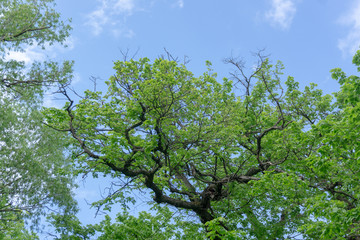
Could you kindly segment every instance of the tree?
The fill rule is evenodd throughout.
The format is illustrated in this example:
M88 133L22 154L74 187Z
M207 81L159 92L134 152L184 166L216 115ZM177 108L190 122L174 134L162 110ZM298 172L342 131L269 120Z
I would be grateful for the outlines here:
M36 45L40 48L44 48L55 43L63 44L69 35L70 26L59 19L60 15L54 9L54 4L52 0L5 0L0 2L0 49L2 53L0 57L0 162L0 227L1 237L5 239L15 239L14 232L18 233L16 237L29 240L31 236L19 235L20 231L27 232L23 229L24 219L31 218L35 221L50 208L72 212L74 205L71 190L73 186L70 166L65 156L65 139L63 135L42 125L43 117L40 111L43 94L46 89L57 84L67 84L71 78L72 62L67 61L60 64L52 61L38 62L29 65L22 61L9 60L7 56L12 51L25 51L28 46Z
M109 90L105 93L87 90L84 97L77 104L71 98L66 87L61 87L60 92L69 100L63 109L45 109L47 123L55 130L69 132L74 147L73 158L80 173L92 172L95 178L99 173L123 181L103 202L105 205L119 203L126 205L131 199L124 193L128 190L149 189L152 195L154 207L161 211L165 204L181 212L176 216L183 221L190 217L197 218L201 224L194 226L187 237L201 235L213 239L293 239L300 235L309 239L358 239L359 231L358 193L358 125L359 77L347 77L338 69L333 70L333 75L342 86L336 97L335 104L331 95L325 95L312 84L300 92L299 85L291 76L285 82L285 87L281 86L282 63L272 65L268 59L258 54L258 66L248 74L243 62L233 57L225 60L234 67L230 80L225 78L220 82L207 61L208 70L201 77L195 77L185 66L173 61L158 59L152 62L148 58L116 62L114 68L116 72L106 83ZM354 56L354 63L360 67L360 51ZM121 221L130 227L135 225L126 218ZM142 221L144 214L135 221Z
M1 28L0 33L0 49L2 53L0 61L0 85L3 90L14 93L20 93L21 96L34 99L43 93L43 87L48 86L57 82L65 82L69 80L68 75L70 72L71 62L64 62L61 68L58 63L49 61L42 63L33 63L29 71L25 71L26 67L24 61L6 60L6 55L11 51L15 51L24 52L28 46L36 45L44 49L47 46L56 43L64 43L69 34L70 26L60 20L60 14L53 9L54 5L53 0L5 0L0 3L1 18L0 16L0 24Z
M334 104L336 111L328 116L313 127L313 133L321 136L317 150L312 155L308 157L306 163L309 169L308 176L310 180L310 187L317 189L319 193L307 199L305 205L312 217L310 222L301 227L310 238L315 238L319 235L321 239L348 239L355 240L360 239L360 234L359 177L359 145L358 136L360 119L359 118L359 94L360 78L357 76L347 76L340 68L331 70L333 78L339 82L341 90L334 94L336 101ZM357 71L360 72L360 51L357 51L353 59L353 64L357 66Z
M9 222L6 229L1 229L0 235L0 239L5 240L25 240L23 239L30 240L39 240L39 237L34 233L29 231L29 229L26 229L24 222L21 220L20 220L15 222L16 221Z

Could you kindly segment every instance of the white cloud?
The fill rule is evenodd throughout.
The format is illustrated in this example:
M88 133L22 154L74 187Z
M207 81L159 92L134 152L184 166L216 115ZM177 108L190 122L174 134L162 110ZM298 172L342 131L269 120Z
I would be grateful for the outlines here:
M21 61L25 62L26 66L36 61L42 61L47 60L45 59L49 57L51 58L55 58L59 52L64 52L73 49L75 45L74 40L71 36L63 43L68 47L66 48L60 44L48 45L45 46L45 49L42 49L35 44L30 46L26 46L23 50L24 51L8 51L5 55L5 60L12 60Z
M127 16L131 15L135 9L135 5L134 0L100 0L101 3L96 10L87 15L87 19L86 24L92 28L92 33L95 35L99 35L103 31L106 26L110 26L113 28L118 28L121 23L118 19L122 16L124 17L123 20Z
M35 61L41 61L45 60L46 56L43 52L42 54L37 47L33 45L34 46L29 46L24 49L25 50L21 52L17 51L10 51L6 54L5 59L7 60L11 60L22 61L26 63L24 64L30 64Z
M94 199L100 195L94 190L78 189L74 190L76 191L76 199L78 200L82 200L87 199L85 200Z
M48 93L50 94L45 94L43 101L43 106L48 108L52 107L60 109L60 108L64 106L64 104L62 104L58 101L51 95L49 95L53 93Z
M296 13L296 9L295 2L294 0L271 0L271 9L266 12L265 14L265 18L270 21L271 25L282 28L284 30L289 28Z
M183 8L184 6L184 0L172 0L170 1L171 3L171 7L174 8Z
M72 83L73 85L78 83L82 81L82 79L79 73L78 72L74 72L73 75Z
M129 29L123 29L117 28L112 30L111 31L112 35L117 38L121 37L122 36L126 38L129 38L130 39L134 37L135 36L135 32L133 30Z
M130 29L131 30L126 31L125 36L126 37L131 39L132 38L135 36L135 32L134 31Z
M183 8L184 6L184 1L182 0L178 0L177 3L178 7Z
M98 9L94 11L87 16L88 20L86 24L92 27L93 29L93 31L92 31L94 35L98 35L102 32L103 28L104 25L108 23L109 20L105 13L105 10L103 9Z
M350 9L352 10L339 19L339 22L343 25L348 26L350 27L347 36L344 37L338 40L338 48L342 51L343 55L354 55L357 50L359 49L360 45L360 0L356 0L355 2L354 0L354 6Z
M115 11L116 11L131 13L135 6L133 0L117 0L112 7L113 7Z

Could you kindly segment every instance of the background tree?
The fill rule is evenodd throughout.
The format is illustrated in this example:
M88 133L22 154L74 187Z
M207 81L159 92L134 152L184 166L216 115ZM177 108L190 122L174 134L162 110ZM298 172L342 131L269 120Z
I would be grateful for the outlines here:
M164 204L180 210L179 219L195 215L202 225L195 225L191 232L193 237L200 233L212 239L293 239L300 236L311 239L357 239L359 215L357 208L358 189L357 170L357 125L358 77L347 77L339 69L333 70L334 77L339 79L342 89L335 95L337 102L333 104L331 95L325 95L313 84L301 91L297 82L290 76L285 82L285 87L281 87L282 63L272 65L268 59L258 54L258 65L249 73L242 61L232 58L225 60L235 68L231 75L233 82L225 78L219 83L208 62L208 71L199 77L194 77L192 73L175 61L157 59L153 62L146 58L135 60L116 62L114 68L116 72L107 82L108 90L106 94L89 90L85 92L85 97L76 104L70 97L65 86L59 90L69 101L62 110L52 108L45 111L49 125L60 131L66 131L72 136L75 149L73 157L80 172L106 175L124 182L101 203L110 205L118 202L125 205L131 201L131 196L125 195L126 190L150 189L156 208L161 210ZM359 66L359 51L353 62ZM121 222L133 225L125 218ZM141 222L142 215L136 220Z
M9 60L8 55L11 51L25 51L28 46L35 45L41 48L57 43L63 44L69 35L70 26L60 20L60 15L54 9L54 3L50 0L5 0L0 2L0 62L0 190L0 228L4 239L15 239L13 232L23 226L23 219L29 217L37 220L39 215L44 214L47 209L60 207L61 209L74 210L71 189L73 187L70 166L64 155L65 148L63 135L48 128L41 124L43 117L40 111L43 94L46 89L59 83L63 84L68 83L72 76L72 62L57 63L52 61L36 62L27 66L24 61ZM18 235L19 239L23 235Z
M332 70L332 77L340 83L340 90L334 94L336 101L333 105L336 111L314 125L311 131L314 137L320 136L318 145L305 160L304 164L306 167L307 171L304 175L309 179L309 186L317 191L317 194L305 200L306 211L307 215L311 217L311 221L303 226L301 228L310 239L318 238L323 239L349 239L353 240L360 239L360 212L359 199L360 195L359 186L359 136L359 96L360 77L353 75L348 77L341 69L337 68ZM353 58L353 64L357 66L358 73L360 70L360 51L358 51Z

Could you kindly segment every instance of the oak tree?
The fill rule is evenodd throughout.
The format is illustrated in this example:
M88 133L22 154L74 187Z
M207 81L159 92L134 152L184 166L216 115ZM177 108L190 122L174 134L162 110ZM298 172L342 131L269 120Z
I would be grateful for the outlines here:
M207 61L208 70L197 78L183 64L159 58L153 61L145 59L114 62L115 73L106 83L109 90L105 93L87 90L83 99L75 103L65 86L59 90L69 101L63 109L52 108L45 110L47 123L54 129L70 134L74 148L73 158L80 173L103 174L121 182L112 186L113 192L101 203L105 204L128 204L132 197L125 192L137 190L149 190L155 207L163 217L168 216L163 206L178 210L174 218L177 228L167 223L168 233L180 239L198 238L223 239L295 239L299 237L310 239L359 239L359 183L358 175L359 76L348 77L339 69L333 70L333 76L341 85L340 91L332 96L323 94L314 83L300 91L299 85L291 76L283 80L281 63L272 64L269 59L259 54L256 68L246 69L244 63L235 58L229 58L224 61L234 67L229 79L225 78L220 81ZM128 225L122 231L123 227L106 221L96 228L105 235L120 232L137 236L134 226L148 218L149 229L155 229L157 219L143 214L133 220L127 215L119 215L120 223ZM354 56L354 64L360 66L360 51ZM187 225L189 218L196 222L189 231ZM142 227L143 236L151 236L152 232L145 233L148 228ZM158 229L159 237L165 233Z

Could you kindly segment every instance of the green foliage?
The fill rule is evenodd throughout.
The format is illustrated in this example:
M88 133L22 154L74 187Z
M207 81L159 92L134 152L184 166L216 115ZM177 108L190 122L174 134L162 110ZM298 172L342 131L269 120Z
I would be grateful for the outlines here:
M49 217L50 221L55 228L55 232L60 235L54 239L68 240L89 239L96 239L100 240L115 239L121 240L132 239L152 240L153 239L165 240L170 239L205 239L201 226L192 222L184 221L184 217L175 214L166 207L159 207L155 216L147 212L139 212L137 217L130 215L127 211L117 214L117 217L113 220L106 214L105 219L98 224L83 226L75 216L52 215Z
M66 61L62 64L50 61L35 62L30 65L20 61L8 60L7 55L10 51L25 51L30 45L36 45L42 48L55 43L63 44L69 35L70 26L61 21L60 16L54 9L54 2L50 0L2 0L0 4L0 49L2 53L0 57L0 174L0 223L2 235L2 239L38 239L35 235L26 231L24 225L25 220L30 218L34 221L30 226L35 227L41 215L45 214L47 209L56 208L61 212L73 212L75 209L71 191L73 187L71 166L65 156L66 144L65 135L47 127L42 123L44 119L40 111L43 93L46 89L57 84L67 84L72 78L72 62Z
M170 239L175 236L176 225L171 223L172 212L167 209L162 211L154 217L150 213L144 212L140 212L138 217L131 216L127 211L123 213L118 215L115 223L111 223L111 219L107 216L105 220L95 227L98 231L102 233L98 239L98 240L115 239L143 239L155 239L163 240Z
M7 60L6 56L11 51L17 51L21 52L25 51L28 46L35 45L43 49L47 46L57 43L63 44L69 35L71 27L60 20L60 14L53 9L55 4L53 0L40 0L36 1L30 0L3 0L0 4L0 49L2 53L0 56L0 88L2 92L7 92L7 94L14 94L18 97L20 96L25 99L35 101L42 97L42 92L44 87L49 87L56 83L65 83L69 81L71 77L72 62L66 61L61 64L51 61L47 61L43 63L35 62L30 66L26 66L24 62L13 60Z
M1 48L2 52L10 50L24 50L24 46L36 44L44 48L47 44L51 45L55 43L62 43L69 35L70 26L61 21L59 13L54 10L54 6L55 4L53 0L41 0L37 1L29 0L3 0L0 4L0 16L1 14L0 23L1 27L0 34Z
M30 108L25 104L14 103L11 99L3 98L0 106L0 110L4 117L0 121L0 130L2 134L1 143L0 171L2 178L0 183L1 187L1 197L6 200L0 205L0 209L5 212L13 210L19 213L23 212L33 212L34 209L50 202L54 204L66 206L71 201L72 197L69 189L72 185L71 169L64 156L64 152L63 143L66 142L64 136L53 130L41 124L42 116L39 112ZM45 209L40 208L37 213L43 213Z
M321 143L314 154L307 159L307 163L310 168L311 174L311 186L321 190L319 193L306 199L305 204L307 214L312 217L310 222L300 227L310 239L357 239L360 235L359 227L360 219L359 196L360 198L359 171L359 154L360 148L358 139L359 127L359 95L360 91L359 86L359 77L355 76L348 76L340 69L332 70L333 76L340 84L340 91L335 94L337 100L334 104L339 110L318 123L314 130L322 135ZM358 62L360 51L358 51L354 57L353 63L358 66Z
M25 228L25 226L24 222L20 220L21 221L11 222L9 225L11 226L3 226L3 222L0 222L0 239L5 240L39 240L38 236L35 233L31 232ZM1 228L4 227L6 228Z
M234 240L242 239L244 238L240 237L237 235L239 234L243 235L243 237L246 235L246 232L238 231L228 231L228 230L224 228L224 224L227 220L221 217L220 217L214 219L210 221L205 224L206 227L208 232L207 231L206 237L211 240L219 238L223 239Z
M226 61L236 68L232 75L234 82L226 78L220 83L212 71L210 62L206 63L208 70L202 75L196 78L184 65L158 58L152 62L148 59L115 62L115 74L106 82L108 89L107 93L86 91L85 97L76 104L68 95L66 87L60 89L69 102L63 109L44 109L48 124L56 128L70 133L74 149L73 158L80 173L92 172L95 177L99 174L122 179L125 183L96 206L121 203L125 207L128 202L133 200L129 194L132 190L147 189L151 191L154 206L158 211L155 216L142 212L137 218L125 212L119 215L114 224L110 218L93 227L100 235L99 239L153 239L156 232L156 239L291 239L301 236L306 239L355 239L359 237L359 155L359 76L348 76L339 69L332 70L332 76L340 82L341 90L333 96L324 94L313 84L301 90L292 77L288 77L283 88L281 81L283 65L279 62L274 65L259 54L259 64L249 76L245 75L242 63L230 58ZM183 217L178 218L167 210L162 210L160 203L178 208ZM199 220L194 225L184 220L185 215ZM352 61L358 66L360 51ZM235 85L243 86L241 91L235 90Z
M95 235L95 229L90 225L86 226L82 226L80 222L76 217L76 216L69 214L63 215L59 215L52 213L47 217L49 222L55 229L55 233L60 235L54 239L69 240L77 240L81 239L85 240L87 239L91 239L92 236Z

